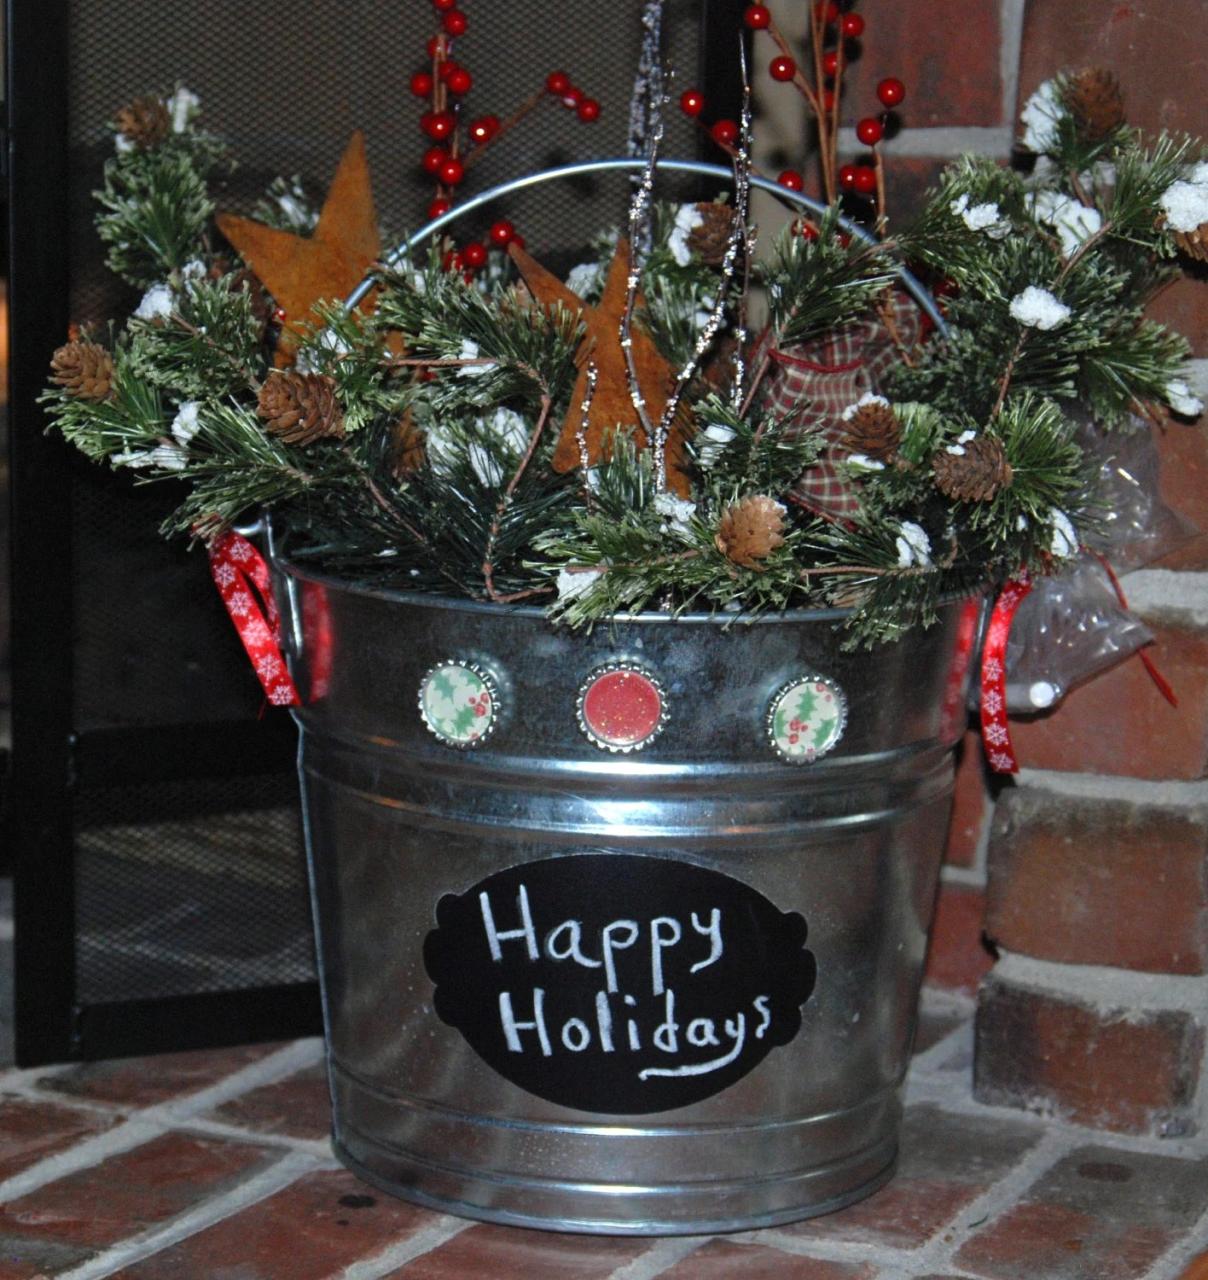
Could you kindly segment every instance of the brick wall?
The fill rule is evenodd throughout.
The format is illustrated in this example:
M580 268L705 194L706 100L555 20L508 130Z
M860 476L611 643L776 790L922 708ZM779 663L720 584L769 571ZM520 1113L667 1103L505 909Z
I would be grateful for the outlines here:
M1130 601L1158 635L1154 656L1180 696L1177 710L1161 700L1140 663L1133 659L1073 693L1054 713L1013 727L1023 769L1015 783L994 790L983 771L972 734L963 751L930 967L931 983L979 998L975 1088L982 1101L1060 1114L1079 1123L1120 1131L1171 1136L1208 1129L1208 1068L1203 1047L1208 1020L1208 536L1199 535L1161 563L1124 578ZM1062 68L1108 65L1123 81L1131 122L1149 131L1164 127L1208 136L1208 111L1201 88L1208 55L1201 0L1125 3L1102 0L932 0L924 5L868 6L868 74L899 73L910 88L890 189L905 206L944 158L968 147L1006 158L1019 105L1041 82ZM1171 505L1208 530L1208 434L1203 424L1173 423L1158 435L1164 494ZM1208 366L1208 272L1168 289L1154 312L1193 339L1201 383Z

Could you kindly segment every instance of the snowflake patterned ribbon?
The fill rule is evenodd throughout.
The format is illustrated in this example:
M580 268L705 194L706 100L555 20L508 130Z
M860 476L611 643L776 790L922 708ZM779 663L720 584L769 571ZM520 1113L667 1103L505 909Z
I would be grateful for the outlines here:
M983 647L981 667L981 732L987 760L993 772L1015 774L1020 769L1011 739L1007 715L1006 680L1006 646L1015 613L1033 586L1025 572L1005 586L995 602Z
M272 592L270 573L265 560L247 539L231 531L218 538L209 549L211 575L271 705L282 706L300 705L301 701L292 678L286 667L278 642L279 616Z

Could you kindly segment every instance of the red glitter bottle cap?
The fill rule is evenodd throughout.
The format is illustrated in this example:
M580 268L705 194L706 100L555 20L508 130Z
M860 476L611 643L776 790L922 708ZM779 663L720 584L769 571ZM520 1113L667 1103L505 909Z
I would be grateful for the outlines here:
M580 727L591 742L604 750L625 753L642 749L660 733L667 720L666 697L661 684L651 673L634 663L612 662L594 671L579 689L577 711Z

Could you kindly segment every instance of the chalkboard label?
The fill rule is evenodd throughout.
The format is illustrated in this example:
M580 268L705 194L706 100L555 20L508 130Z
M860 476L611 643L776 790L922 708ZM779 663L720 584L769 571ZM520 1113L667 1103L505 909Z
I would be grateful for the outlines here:
M788 1044L801 1029L801 1006L812 994L816 976L815 958L805 947L807 924L800 914L783 912L750 886L719 872L662 858L602 853L556 857L499 871L458 895L445 895L436 906L437 927L425 938L424 955L438 1017L461 1033L480 1057L513 1084L544 1099L583 1111L610 1114L641 1114L678 1109L719 1093L753 1070L774 1048Z

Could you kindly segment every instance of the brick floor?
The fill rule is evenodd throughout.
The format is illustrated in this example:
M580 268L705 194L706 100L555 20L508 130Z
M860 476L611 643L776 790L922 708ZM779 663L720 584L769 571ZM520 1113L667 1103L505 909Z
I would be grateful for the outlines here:
M324 1137L329 1116L327 1093L314 1042L178 1055L49 1071L0 1073L0 1280L98 1280L109 1275L139 1280L725 1280L1146 1280L1207 1279L1208 1195L1208 1139L1115 1138L979 1104L970 1095L971 1000L936 989L926 998L908 1090L900 1159L895 1179L868 1200L828 1217L738 1236L655 1239L558 1234L474 1223L404 1203L359 1182L331 1159Z

